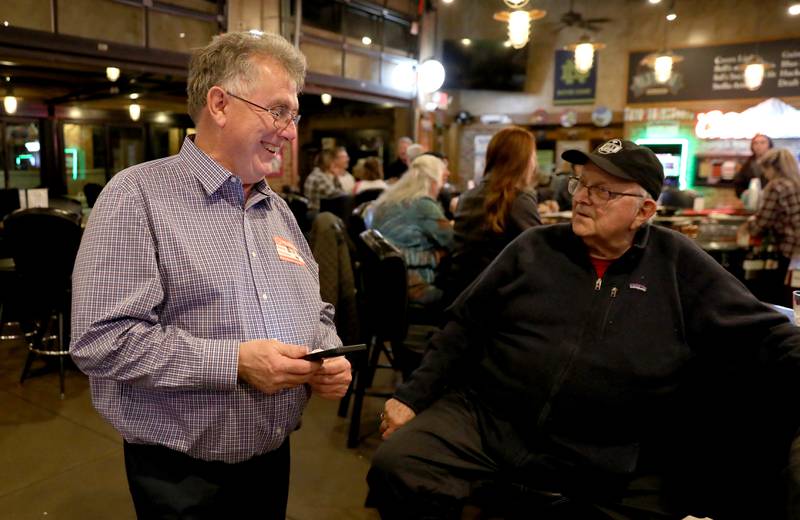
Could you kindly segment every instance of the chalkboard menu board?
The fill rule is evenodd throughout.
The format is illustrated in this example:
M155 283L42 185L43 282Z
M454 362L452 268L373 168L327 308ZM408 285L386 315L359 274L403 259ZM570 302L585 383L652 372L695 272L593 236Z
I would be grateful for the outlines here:
M674 64L672 78L666 83L657 83L652 69L640 63L650 52L631 53L629 57L628 92L627 103L664 102L698 100L800 96L800 38L765 42L673 49L674 54L682 56L683 60ZM766 70L762 86L753 92L744 85L743 70L739 67L757 53L765 62L773 64L774 68Z

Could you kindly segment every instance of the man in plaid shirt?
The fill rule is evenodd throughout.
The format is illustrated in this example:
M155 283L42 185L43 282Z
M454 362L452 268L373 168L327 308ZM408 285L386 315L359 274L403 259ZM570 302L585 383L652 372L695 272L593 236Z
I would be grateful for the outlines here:
M289 471L289 434L298 427L301 414L311 392L334 400L343 395L350 381L350 365L344 357L327 358L323 363L301 359L311 349L338 347L332 307L320 300L317 266L288 206L269 187L263 178L284 143L297 138L298 94L305 77L305 57L280 36L230 33L217 38L191 58L188 83L188 107L197 129L176 156L141 164L120 172L105 188L93 210L76 263L73 282L72 358L90 378L94 406L123 435L126 470L137 515L141 518L285 518Z

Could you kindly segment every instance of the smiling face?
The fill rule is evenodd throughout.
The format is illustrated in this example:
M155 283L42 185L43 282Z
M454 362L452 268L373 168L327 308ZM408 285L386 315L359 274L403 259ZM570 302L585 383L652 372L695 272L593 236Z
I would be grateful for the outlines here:
M589 249L590 254L595 257L612 259L621 256L631 245L636 231L654 214L656 205L652 199L633 196L617 196L606 202L597 202L589 196L588 189L580 186L573 196L573 205L572 228L574 233L583 239ZM613 176L602 170L593 164L588 163L582 168L581 179L582 183L592 187L597 186L616 192L641 195L645 192L637 183Z
M240 178L245 185L253 184L260 181L270 172L273 158L279 153L283 143L294 140L298 134L294 124L290 123L284 128L280 128L284 124L276 124L272 115L241 100L225 95L224 115L221 120L220 143L213 158ZM258 71L257 80L249 92L231 92L263 107L276 108L297 112L299 105L296 86L282 66L272 59L258 59L254 65Z
M339 149L336 154L334 161L334 165L337 170L343 172L348 169L350 159L347 151L343 149Z

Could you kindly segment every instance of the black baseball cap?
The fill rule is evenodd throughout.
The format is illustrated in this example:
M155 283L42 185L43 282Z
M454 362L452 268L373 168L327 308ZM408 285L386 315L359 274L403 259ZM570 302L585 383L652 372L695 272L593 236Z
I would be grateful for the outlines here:
M663 166L657 158L653 151L646 147L638 145L630 141L619 139L612 139L597 147L593 152L587 153L575 149L567 150L560 156L570 163L582 165L590 162L611 175L636 182L646 190L655 199L659 198L664 180Z

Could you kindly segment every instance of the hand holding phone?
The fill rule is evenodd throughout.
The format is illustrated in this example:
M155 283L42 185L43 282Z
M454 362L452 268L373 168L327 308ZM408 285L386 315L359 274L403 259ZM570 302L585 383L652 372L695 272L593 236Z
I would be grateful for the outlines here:
M338 347L330 349L322 349L314 350L301 358L305 360L312 361L320 360L326 358L340 356L350 353L366 350L366 344L356 344L354 345L350 345Z

